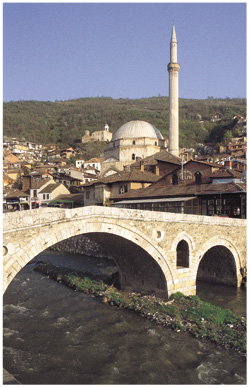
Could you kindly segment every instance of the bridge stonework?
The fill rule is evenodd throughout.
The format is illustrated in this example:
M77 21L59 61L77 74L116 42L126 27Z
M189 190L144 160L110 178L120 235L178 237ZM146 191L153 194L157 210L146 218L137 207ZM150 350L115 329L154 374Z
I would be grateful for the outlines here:
M204 278L210 272L211 279L219 277L224 284L232 284L231 269L233 269L235 280L234 285L239 287L242 279L241 268L246 267L246 220L236 219L167 213L94 206L74 209L40 209L4 214L3 221L3 288L4 292L17 273L31 260L41 252L60 241L83 234L97 242L113 257L119 268L121 287L127 289L132 289L136 291L150 291L166 296L178 291L190 296L196 293L197 274ZM186 265L178 263L178 249L186 258ZM206 265L202 269L200 263L209 251L212 254L206 260ZM219 247L222 252L216 256L215 247ZM183 245L187 251L182 253Z

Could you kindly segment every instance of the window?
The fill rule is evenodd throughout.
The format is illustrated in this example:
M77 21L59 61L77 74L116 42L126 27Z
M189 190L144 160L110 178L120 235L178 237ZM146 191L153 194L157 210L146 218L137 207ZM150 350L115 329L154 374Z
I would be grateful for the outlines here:
M48 193L47 195L47 199L49 199L50 195Z
M157 146L157 141L155 141L155 146Z
M133 141L133 145L137 144L135 143L137 142Z
M188 268L189 266L189 248L188 243L184 240L182 240L178 243L176 251L177 255L177 267L183 267Z
M46 197L44 193L43 195L43 199L44 201Z
M207 215L209 216L213 216L215 213L215 209L214 200L212 199L210 200L208 200L207 203L208 207L207 208Z
M174 185L178 185L178 176L175 174L173 174L172 179L172 184Z
M135 160L135 154L132 154L132 160Z
M197 184L201 184L202 182L202 175L198 170L195 174L195 183Z
M119 191L120 195L121 194L128 192L128 186L126 185L122 186L120 186Z
M185 206L184 213L187 214L200 214L199 206L199 202L198 198L193 198L195 199L192 199L185 201ZM205 214L207 213L203 213L201 214Z

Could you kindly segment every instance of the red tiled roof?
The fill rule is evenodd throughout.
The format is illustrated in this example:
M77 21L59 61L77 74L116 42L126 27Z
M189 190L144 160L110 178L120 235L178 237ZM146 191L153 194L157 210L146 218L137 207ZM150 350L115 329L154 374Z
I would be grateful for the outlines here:
M51 179L42 179L38 181L31 181L31 189L39 189L44 186L47 182L51 182Z
M5 198L14 198L25 197L29 197L29 194L26 193L20 190L16 190L9 192L6 196Z
M151 183L155 182L160 179L160 176L154 174L147 171L141 171L136 169L132 169L132 171L128 172L124 171L104 177L89 183L88 186L93 185L100 183L109 184L117 182L144 182Z
M157 153L140 160L135 162L132 164L131 165L132 168L135 168L140 166L141 162L145 165L153 165L157 164L157 160L158 161L179 165L181 164L181 159L173 155L167 151L165 150L164 150Z
M241 176L241 172L238 172L240 171L234 169L220 168L220 169L216 171L212 174L209 176L212 178L240 178Z
M213 184L210 183L206 184L199 184L201 185L193 184L155 187L154 185L144 189L140 189L132 190L124 194L112 197L112 199L121 199L152 198L169 197L180 196L197 195L217 193L233 192L246 191L246 185L242 183L238 184L232 183L221 183Z
M64 184L60 183L53 183L51 184L50 184L44 188L40 191L39 190L39 194L50 193L51 193L58 187Z

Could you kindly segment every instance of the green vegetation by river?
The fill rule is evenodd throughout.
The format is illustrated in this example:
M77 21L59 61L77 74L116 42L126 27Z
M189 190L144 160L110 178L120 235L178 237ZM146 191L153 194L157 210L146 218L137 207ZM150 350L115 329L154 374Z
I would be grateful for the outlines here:
M159 324L170 327L176 331L182 331L190 333L197 338L201 338L206 341L210 341L226 348L232 348L239 352L246 353L246 319L238 316L227 309L223 309L201 300L196 296L185 296L180 293L175 293L166 301L151 295L143 295L136 293L121 292L114 287L112 283L112 279L106 279L105 282L101 279L97 279L90 274L77 272L70 269L60 267L47 263L40 263L35 268L36 271L44 273L53 279L68 286L76 291L92 294L101 298L104 303L134 311L143 316Z

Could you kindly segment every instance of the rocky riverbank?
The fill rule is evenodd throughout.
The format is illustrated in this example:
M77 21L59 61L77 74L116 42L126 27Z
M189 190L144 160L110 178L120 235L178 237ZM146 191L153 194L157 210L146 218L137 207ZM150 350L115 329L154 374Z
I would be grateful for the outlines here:
M123 292L114 287L114 278L110 277L102 278L96 278L93 274L73 271L72 269L56 266L50 263L39 263L34 270L45 274L51 278L77 291L88 293L102 298L102 302L114 306L131 310L159 324L170 327L178 332L182 331L187 332L198 338L215 343L228 349L231 348L243 354L246 352L246 319L242 317L238 316L227 309L222 309L209 303L201 301L199 297L195 296L185 296L180 293L173 294L168 300L164 300L151 295L144 295L136 293Z

